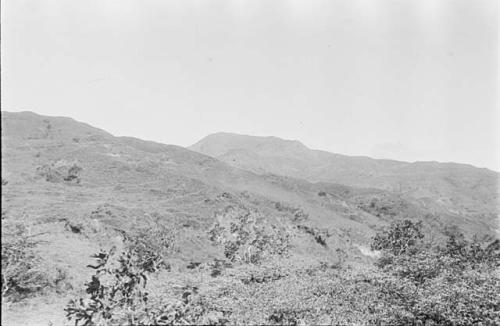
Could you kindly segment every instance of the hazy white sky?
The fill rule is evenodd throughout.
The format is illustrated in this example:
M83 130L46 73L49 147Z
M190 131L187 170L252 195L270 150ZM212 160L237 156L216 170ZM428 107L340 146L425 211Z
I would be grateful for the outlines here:
M13 111L29 110L46 115L68 116L104 129L116 135L125 135L186 146L211 133L223 131L255 135L270 135L299 140L310 147L340 153L411 161L420 160L455 161L500 170L499 69L499 7L496 0L413 0L376 1L372 0L287 0L196 0L161 1L131 0L5 0L1 2L2 110Z

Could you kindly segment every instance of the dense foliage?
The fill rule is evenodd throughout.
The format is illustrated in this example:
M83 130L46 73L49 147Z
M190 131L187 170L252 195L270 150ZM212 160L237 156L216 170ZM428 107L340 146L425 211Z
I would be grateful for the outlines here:
M376 264L384 274L390 277L381 282L380 293L384 303L391 305L393 310L381 318L384 322L395 325L410 324L469 325L483 323L495 325L500 323L500 280L498 276L498 268L500 264L500 244L498 240L487 239L480 241L476 238L468 242L462 234L448 236L445 246L436 246L422 242L421 224L406 220L393 223L389 229L377 235L374 239L373 247L382 249L383 255Z
M261 256L258 263L245 259L217 261L217 278L210 282L202 281L205 274L214 277L214 266L204 270L202 264L190 264L190 269L200 277L199 285L184 285L172 300L172 289L167 287L153 293L146 285L148 277L158 273L158 269L151 269L141 257L146 252L131 246L119 255L104 253L97 254L98 264L89 268L95 269L95 274L87 285L87 296L70 302L66 310L68 317L79 325L104 324L257 324L280 325L320 324L343 325L496 325L500 323L500 281L498 275L500 256L500 242L492 239L467 239L459 234L450 235L442 245L427 243L422 231L422 224L406 220L395 222L374 237L372 247L382 252L373 269L361 271L345 266L329 266L325 264L297 265L280 251ZM231 234L244 238L238 245L253 243L272 231L255 228L248 217L241 224L229 224ZM208 232L213 240L225 245L228 235L221 225L216 225ZM263 252L269 252L269 248L262 246ZM205 287L202 292L197 286ZM265 241L266 246L273 242Z

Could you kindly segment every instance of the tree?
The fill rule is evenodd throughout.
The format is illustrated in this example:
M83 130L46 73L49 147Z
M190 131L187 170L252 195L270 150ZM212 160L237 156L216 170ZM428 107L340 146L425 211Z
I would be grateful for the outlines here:
M410 220L406 219L404 220L399 220L392 223L389 228L380 233L376 234L371 245L371 250L381 250L392 254L396 256L415 253L417 248L424 236L422 232L422 221L415 223Z

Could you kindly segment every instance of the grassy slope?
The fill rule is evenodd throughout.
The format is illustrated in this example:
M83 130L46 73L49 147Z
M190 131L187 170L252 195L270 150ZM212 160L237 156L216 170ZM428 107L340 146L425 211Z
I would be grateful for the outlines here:
M293 207L300 207L310 215L307 225L331 229L331 236L328 240L332 248L322 248L310 236L294 229L295 234L293 257L308 257L335 262L337 258L334 249L340 247L361 258L358 248L343 238L347 237L361 243L367 242L373 231L368 226L352 220L333 208L323 207L314 189L300 189L300 182L273 180L231 167L214 159L182 148L129 138L118 138L102 131L66 118L43 117L29 112L15 114L2 112L2 177L8 181L2 192L2 205L8 220L21 221L33 233L43 233L38 251L52 274L59 268L64 270L75 292L88 280L90 271L85 266L91 262L89 256L101 247L107 248L122 241L118 230L128 231L148 216L155 213L161 216L163 222L179 229L180 252L175 257L177 264L174 268L182 271L190 261L206 262L216 258L223 258L222 248L216 246L207 239L207 231L214 222L216 214L230 205L258 211L260 216L293 229L291 220L293 210L276 210L275 203L280 202ZM47 164L60 161L75 162L83 168L80 184L65 182L47 182L36 170ZM54 318L40 310L44 305L65 302L59 298L47 296L43 304L34 305L40 298L30 302L26 309L16 306L4 314L4 321L17 323L25 319L27 324ZM72 232L70 226L82 227L79 233ZM345 235L353 229L359 230L357 234ZM30 317L24 315L32 311Z
M388 191L414 202L417 206L429 209L436 214L445 215L455 218L456 223L466 229L475 223L483 226L473 231L496 228L499 208L499 176L496 172L467 165L451 163L423 162L410 163L387 160L378 160L365 157L353 157L310 149L296 141L283 140L275 137L257 137L223 133L208 136L189 148L214 157L231 165L261 174L272 173L303 179L312 182L322 182L337 183L356 187L375 188Z
M412 199L375 189L360 189L326 183L316 184L288 177L260 175L233 167L216 159L175 146L159 144L126 137L115 137L105 132L67 118L44 117L31 113L2 113L2 176L10 183L2 189L2 209L6 211L7 219L15 219L27 225L32 233L42 233L43 242L38 249L49 271L64 270L73 289L69 293L78 292L91 273L85 266L91 262L89 256L100 248L121 244L120 231L128 232L153 213L159 215L163 223L178 229L180 252L173 258L175 274L168 276L181 283L187 264L192 261L209 262L216 258L224 258L223 249L208 240L207 231L217 219L231 219L230 214L223 213L228 206L253 211L266 223L271 223L287 229L293 236L290 260L295 264L317 262L337 263L339 259L336 248L346 251L352 264L358 264L371 260L359 250L366 248L376 228L387 223L393 216L376 206L370 207L372 198L387 198L390 202L399 198L400 210L412 217L441 212L439 207L428 209ZM50 292L47 296L29 301L27 306L17 306L4 312L3 323L18 323L24 320L26 324L43 323L61 320L66 292L57 296ZM38 174L37 168L60 160L78 163L83 169L80 184L65 182L48 182ZM297 224L328 231L327 247L321 246L308 234L296 228ZM472 229L484 232L489 226L472 221L464 220ZM308 217L298 222L293 220L298 208ZM47 304L60 312L57 316L43 307ZM71 230L71 226L82 227L78 234ZM428 224L437 223L432 218Z

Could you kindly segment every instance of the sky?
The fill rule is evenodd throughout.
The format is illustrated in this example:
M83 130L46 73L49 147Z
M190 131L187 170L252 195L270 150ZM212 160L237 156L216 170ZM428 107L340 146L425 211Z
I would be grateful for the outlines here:
M74 0L3 0L1 4L1 89L2 111L33 111L42 115L68 116L121 136L130 136L187 147L209 134L221 131L298 140L309 147L349 155L360 155L409 161L434 161L467 163L500 171L499 48L499 6L496 0L302 0Z

